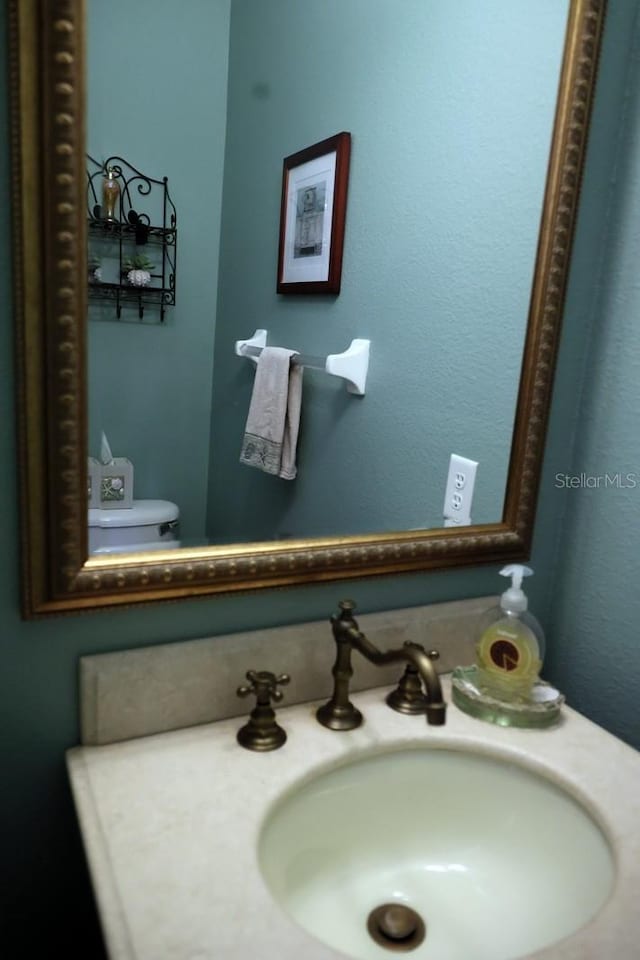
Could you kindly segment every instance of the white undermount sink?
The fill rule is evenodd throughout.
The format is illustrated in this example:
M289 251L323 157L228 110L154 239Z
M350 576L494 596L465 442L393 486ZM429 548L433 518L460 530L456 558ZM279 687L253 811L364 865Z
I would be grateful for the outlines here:
M268 814L258 840L259 864L271 893L297 923L324 943L358 960L381 960L401 948L418 960L514 960L567 937L594 917L610 894L615 874L611 849L600 827L569 793L531 769L485 752L423 747L363 755L289 789ZM400 924L381 935L382 945L373 938L366 922L372 910L385 904L409 906L425 924L423 940L419 920L407 919L394 908L389 917ZM373 929L380 929L378 920L372 919Z
M385 704L386 689L370 690L353 696L366 721L356 731L334 732L317 723L314 703L279 709L278 718L289 736L282 749L260 754L240 748L235 737L244 717L105 746L76 748L68 754L69 770L110 960L342 960L346 957L392 958L389 950L370 940L366 921L371 909L386 903L414 906L426 924L425 942L403 955L416 960L610 960L637 960L640 937L640 835L638 829L640 755L567 707L559 726L541 731L504 728L472 719L452 705L449 678L442 685L449 705L445 727L428 727L423 718L397 714Z

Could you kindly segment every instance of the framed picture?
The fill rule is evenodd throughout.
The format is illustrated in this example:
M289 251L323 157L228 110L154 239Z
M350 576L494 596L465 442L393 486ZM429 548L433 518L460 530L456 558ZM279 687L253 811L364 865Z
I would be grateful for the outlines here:
M277 292L281 294L327 293L336 294L340 292L351 137L350 133L342 132L283 159L281 212Z

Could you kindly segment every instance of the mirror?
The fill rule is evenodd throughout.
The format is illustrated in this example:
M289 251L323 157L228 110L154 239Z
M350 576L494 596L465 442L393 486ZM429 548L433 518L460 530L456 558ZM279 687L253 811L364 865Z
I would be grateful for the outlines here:
M187 13L172 3L87 0L87 152L103 162L116 153L155 178L167 177L178 212L178 270L175 307L147 306L141 323L136 297L123 303L120 320L104 283L89 285L89 451L99 458L101 431L135 467L134 497L174 501L180 509L180 538L187 546L443 527L444 484L452 451L479 462L471 519L479 524L501 521L516 403L568 8L566 2L404 0L401 17L387 0L268 0L190 5ZM283 158L341 129L352 132L342 290L337 297L277 295L275 277ZM355 399L339 381L311 368L304 371L296 481L287 482L239 464L255 368L234 355L234 341L251 337L255 328L267 328L270 342L320 356L343 351L354 337L372 340L365 397ZM89 232L89 252L117 279L120 234L102 220ZM136 206L161 221L158 188L136 197L137 177L131 188ZM129 229L124 250L163 260L158 243L137 244ZM128 23L118 41L120 64L115 72L109 34L113 20ZM157 70L179 59L181 70Z
M525 557L529 547L604 5L573 0L567 10L554 3L408 3L401 18L381 4L341 3L329 32L309 9L288 0L202 5L172 26L173 4L127 5L123 58L115 72L104 6L90 0L85 23L80 2L53 3L37 18L38 4L12 5L14 59L13 126L21 151L16 181L18 326L23 405L23 520L26 537L25 613L59 610ZM178 224L175 300L163 319L124 308L118 321L108 303L87 302L86 151L100 160L119 155L156 180L168 176ZM283 158L345 128L352 136L341 295L277 295L276 270ZM354 337L372 340L365 397L356 397L321 370L305 369L297 479L291 484L238 463L254 375L252 362L234 355L234 344L268 328L270 342L322 357L343 351ZM115 454L135 461L135 497L173 499L180 507L183 550L87 556L86 423L94 456L100 428L109 434ZM442 529L442 504L448 459L453 451L480 461L472 526ZM39 111L31 103L39 69L47 91ZM86 26L89 57L85 70L83 35ZM549 17L532 28L529 16Z

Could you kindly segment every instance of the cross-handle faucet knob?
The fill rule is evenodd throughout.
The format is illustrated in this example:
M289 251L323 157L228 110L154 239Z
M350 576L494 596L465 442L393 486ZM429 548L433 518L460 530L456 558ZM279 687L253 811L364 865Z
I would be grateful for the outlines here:
M252 694L256 695L256 705L252 711L248 722L237 732L237 740L245 748L257 751L266 751L276 749L286 742L286 732L277 723L271 701L280 702L284 696L279 687L290 683L290 676L284 673L277 676L269 671L258 671L250 670L245 674L249 684L238 687L237 694L240 698Z
M356 604L353 600L349 599L340 600L338 605L340 609L341 613L351 614L356 608Z
M256 694L258 704L267 705L272 700L279 702L283 699L283 692L277 687L287 685L290 681L290 676L284 673L277 676L269 671L259 671L249 670L246 674L246 678L249 682L249 686L241 685L237 690L237 696L245 697L252 693Z

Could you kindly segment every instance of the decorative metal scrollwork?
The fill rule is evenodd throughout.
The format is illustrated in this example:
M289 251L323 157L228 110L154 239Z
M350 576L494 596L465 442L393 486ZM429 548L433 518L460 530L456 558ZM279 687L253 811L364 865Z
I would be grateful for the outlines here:
M176 305L177 212L169 192L167 177L156 179L143 173L121 157L113 156L100 163L87 154L87 206L89 249L89 300L115 302L117 319L121 319L123 306L129 305L137 306L139 319L143 320L145 306L159 307L160 322L164 322L166 307ZM110 172L118 193L112 217L105 214L103 199L103 184ZM128 266L129 261L134 263L144 255L149 261L149 268L140 276ZM105 276L100 266L105 253L112 270L112 276ZM158 262L150 263L153 256Z

